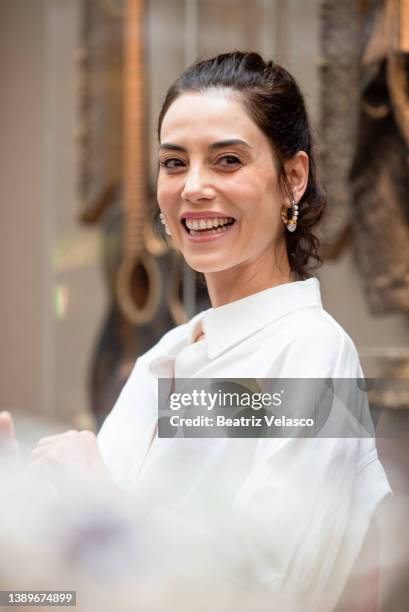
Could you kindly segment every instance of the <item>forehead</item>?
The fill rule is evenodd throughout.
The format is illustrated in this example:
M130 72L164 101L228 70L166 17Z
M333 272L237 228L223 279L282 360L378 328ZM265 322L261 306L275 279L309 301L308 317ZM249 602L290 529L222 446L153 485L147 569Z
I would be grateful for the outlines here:
M252 144L259 144L263 141L268 144L267 138L249 116L239 98L239 94L226 90L209 90L202 93L194 92L185 93L178 97L170 106L164 117L161 129L161 142L177 142L181 140L196 140L213 141L228 138L241 138Z

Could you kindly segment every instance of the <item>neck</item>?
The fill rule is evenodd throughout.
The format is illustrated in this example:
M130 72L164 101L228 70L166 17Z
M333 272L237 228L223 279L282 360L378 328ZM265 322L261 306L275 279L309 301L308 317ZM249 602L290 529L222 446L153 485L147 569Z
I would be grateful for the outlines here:
M274 258L269 250L264 257L260 258L253 262L248 262L230 269L205 274L208 292L212 306L216 307L224 305L272 287L286 283L295 281L295 275L291 272L286 251L281 252L281 257Z

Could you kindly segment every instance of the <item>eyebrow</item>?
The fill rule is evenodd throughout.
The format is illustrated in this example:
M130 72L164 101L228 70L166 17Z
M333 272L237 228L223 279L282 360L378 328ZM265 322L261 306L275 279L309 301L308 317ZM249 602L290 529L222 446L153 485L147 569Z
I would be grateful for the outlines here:
M234 145L241 145L246 147L250 149L252 148L248 143L240 139L226 139L228 140L219 141L211 144L208 148L212 150L223 148ZM170 143L162 143L159 148L162 150L167 150L183 152L187 153L187 149L182 146Z

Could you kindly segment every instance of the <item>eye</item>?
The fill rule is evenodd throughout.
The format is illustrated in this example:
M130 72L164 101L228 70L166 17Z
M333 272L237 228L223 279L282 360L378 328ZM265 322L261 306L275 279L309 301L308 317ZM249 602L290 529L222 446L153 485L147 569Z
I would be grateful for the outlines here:
M228 168L228 169L236 167L241 164L241 161L239 157L235 155L230 154L226 154L218 158L217 163L218 163L224 168Z
M169 170L172 170L180 168L185 166L185 163L181 160L177 158L169 158L162 160L159 162L161 167L163 167Z

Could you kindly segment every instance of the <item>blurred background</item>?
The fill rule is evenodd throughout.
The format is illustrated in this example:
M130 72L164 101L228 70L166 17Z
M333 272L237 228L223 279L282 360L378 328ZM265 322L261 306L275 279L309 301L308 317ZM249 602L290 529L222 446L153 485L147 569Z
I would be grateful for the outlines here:
M0 376L0 409L38 417L72 427L97 429L112 405L138 354L148 349L168 329L208 305L205 292L161 237L155 217L156 119L167 88L183 69L194 60L234 49L254 50L282 64L296 77L305 96L316 139L322 179L329 196L329 215L321 231L325 264L317 273L321 283L324 305L356 342L366 376L409 381L409 97L408 90L409 3L404 0L147 0L131 3L124 0L0 0ZM406 495L409 456L404 424L399 442L381 440L378 446L395 491ZM405 410L409 401L406 394L376 400L380 411ZM140 165L131 177L125 170L132 144L126 134L138 135ZM118 287L118 275L124 256L136 254L137 266L122 278L122 299ZM386 610L407 610L403 595L393 601L389 590ZM129 114L130 99L138 112Z

